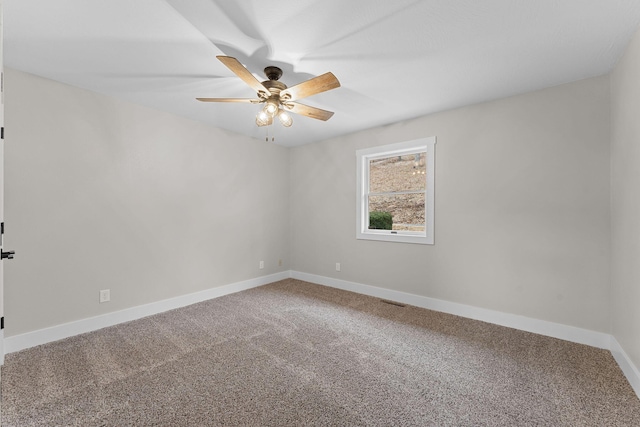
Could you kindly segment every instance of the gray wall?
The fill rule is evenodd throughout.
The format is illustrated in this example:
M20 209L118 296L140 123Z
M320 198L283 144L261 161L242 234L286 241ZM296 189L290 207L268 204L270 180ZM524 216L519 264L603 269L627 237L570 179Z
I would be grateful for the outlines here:
M5 294L8 336L289 269L342 279L610 333L609 80L606 76L446 112L292 149L288 149L239 136L208 126L8 69L6 76L6 247L17 250L17 258L5 266ZM355 240L355 149L436 135L436 245L430 246ZM98 289L111 288L112 302L98 305ZM259 259L266 260L266 270L258 270ZM335 272L335 262L342 263L342 272Z
M291 173L292 269L296 270L559 323L609 333L610 233L609 191L610 122L609 78L605 76L500 100L445 112L292 149L291 154ZM436 136L435 246L355 240L356 149L409 140L427 136ZM341 262L341 272L335 272L335 262Z
M640 80L640 31L633 39L625 55L618 64L611 76L612 120L612 177L611 181L612 199L612 333L624 349L636 367L640 367Z
M6 336L12 335L232 283L289 269L289 181L289 151L285 148L233 134L198 123L9 69L5 73L6 99L5 247L17 250L16 258L5 266ZM98 304L99 289L111 289L111 303ZM260 259L266 262L264 271L257 268Z

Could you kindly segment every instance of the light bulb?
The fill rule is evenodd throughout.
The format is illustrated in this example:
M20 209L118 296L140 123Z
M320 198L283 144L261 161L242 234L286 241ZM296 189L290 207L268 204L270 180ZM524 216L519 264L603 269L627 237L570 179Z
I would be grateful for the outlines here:
M257 114L256 118L256 122L257 126L261 127L262 126L266 126L272 124L273 120L272 117L263 111L261 111Z
M263 109L264 112L272 117L274 117L278 110L278 103L272 100L268 100L265 105Z
M281 123L284 127L289 127L291 126L293 122L292 118L286 111L282 110L281 110L278 116L279 119Z

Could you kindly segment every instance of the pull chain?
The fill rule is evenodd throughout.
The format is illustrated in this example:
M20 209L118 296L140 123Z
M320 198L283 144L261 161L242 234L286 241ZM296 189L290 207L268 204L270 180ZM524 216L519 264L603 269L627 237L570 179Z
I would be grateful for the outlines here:
M269 142L269 128L273 125L267 125L266 128L266 136L265 141L268 142ZM271 138L271 142L274 142L275 140L275 136L272 136Z

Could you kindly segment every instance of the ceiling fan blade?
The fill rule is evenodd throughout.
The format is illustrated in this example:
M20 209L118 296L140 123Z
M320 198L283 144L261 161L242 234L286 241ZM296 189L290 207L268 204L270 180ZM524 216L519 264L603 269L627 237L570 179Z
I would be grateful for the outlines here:
M263 93L265 98L271 95L270 91L247 70L237 59L232 57L226 56L217 56L218 59L226 66L259 94Z
M313 107L295 102L287 102L285 105L286 109L294 113L306 116L312 118L325 121L332 117L334 113L330 111L323 110L319 108Z
M340 87L340 83L333 73L329 72L288 88L280 93L280 98L285 101L293 101L333 89Z
M199 101L204 102L225 102L248 103L257 104L261 102L263 102L259 99L241 98L195 98Z

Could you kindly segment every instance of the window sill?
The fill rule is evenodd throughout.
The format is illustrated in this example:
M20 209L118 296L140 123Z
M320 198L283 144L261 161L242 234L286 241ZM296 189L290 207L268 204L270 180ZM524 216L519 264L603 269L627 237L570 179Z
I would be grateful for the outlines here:
M375 240L379 241L403 243L419 244L434 245L434 239L422 234L398 234L387 231L368 231L366 232L358 232L356 236L357 240Z

